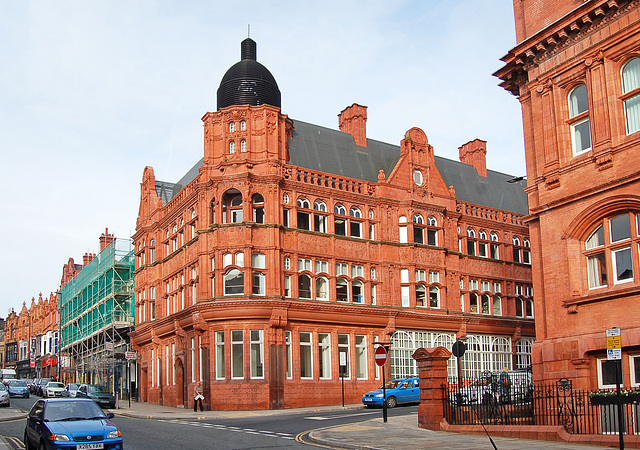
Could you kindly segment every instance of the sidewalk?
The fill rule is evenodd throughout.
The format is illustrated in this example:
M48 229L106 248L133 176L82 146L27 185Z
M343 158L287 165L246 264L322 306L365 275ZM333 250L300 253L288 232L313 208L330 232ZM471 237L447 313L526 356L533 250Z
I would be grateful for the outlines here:
M328 446L349 449L382 449L413 450L417 448L435 448L444 450L455 449L492 449L491 444L487 436L472 435L422 429L417 427L417 413L398 417L389 417L387 424L382 421L382 410L380 416L363 422L316 429L308 435L312 441ZM112 411L118 415L147 419L199 420L227 418L254 417L300 413L315 413L325 411L346 411L363 408L358 404L342 406L327 406L278 410L242 411L216 411L194 412L188 409L132 402L130 408L127 402L123 402L118 409ZM546 449L587 450L612 448L568 443L500 437L492 437L498 450Z

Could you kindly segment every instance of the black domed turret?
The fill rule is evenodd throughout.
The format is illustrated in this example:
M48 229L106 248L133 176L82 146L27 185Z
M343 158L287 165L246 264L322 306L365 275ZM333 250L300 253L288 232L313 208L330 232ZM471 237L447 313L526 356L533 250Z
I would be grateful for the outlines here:
M217 104L218 110L233 105L249 105L256 106L264 104L281 107L281 94L276 82L270 71L256 60L256 42L247 37L241 44L241 61L232 66L223 77L217 92Z

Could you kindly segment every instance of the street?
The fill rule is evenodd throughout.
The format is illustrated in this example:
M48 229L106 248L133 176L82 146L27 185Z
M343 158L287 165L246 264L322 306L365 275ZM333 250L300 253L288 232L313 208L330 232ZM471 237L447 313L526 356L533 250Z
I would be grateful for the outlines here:
M381 409L357 409L316 412L293 413L260 416L253 412L244 414L240 412L233 418L209 420L169 420L139 419L119 416L117 410L112 411L117 414L113 421L122 432L126 449L143 450L172 449L198 449L205 448L228 449L248 449L269 448L300 449L308 447L304 442L305 434L315 429L364 421L382 415ZM25 419L0 423L0 435L6 438L12 448L23 449L22 440L25 423ZM11 408L21 411L27 412L39 397L33 396L28 399L11 398ZM389 416L414 413L418 406L405 406L389 410Z

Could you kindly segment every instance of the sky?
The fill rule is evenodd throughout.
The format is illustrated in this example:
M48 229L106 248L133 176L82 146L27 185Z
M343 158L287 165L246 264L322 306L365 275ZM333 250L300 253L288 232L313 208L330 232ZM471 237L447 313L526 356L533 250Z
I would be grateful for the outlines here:
M157 180L176 182L203 156L202 115L217 109L216 92L227 69L240 60L240 42L248 36L257 42L257 59L273 73L282 94L282 112L292 118L337 130L339 112L354 102L368 107L367 138L398 145L407 130L415 126L424 130L437 156L458 160L458 147L476 138L487 140L487 168L517 176L525 175L524 148L520 104L516 98L498 86L499 80L491 75L503 65L500 60L516 43L511 0L376 0L270 1L58 0L0 0L0 169L5 188L0 201L0 317L58 289L64 265L72 258L79 264L85 252L99 253L99 235L107 230L118 238L128 238L134 233L144 166L153 166Z

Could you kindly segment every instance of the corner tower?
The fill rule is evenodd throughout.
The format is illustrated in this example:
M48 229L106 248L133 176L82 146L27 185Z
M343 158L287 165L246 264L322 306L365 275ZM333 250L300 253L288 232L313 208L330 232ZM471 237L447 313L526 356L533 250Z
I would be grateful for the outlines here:
M281 103L281 94L275 79L269 70L256 60L256 42L249 38L241 42L241 60L229 68L223 77L217 92L217 112L209 112L203 117L205 137L205 169L229 165L237 171L242 171L248 164L255 174L262 170L255 166L268 161L277 161L282 164L288 162L289 158L287 147L293 128L292 120L280 113Z

